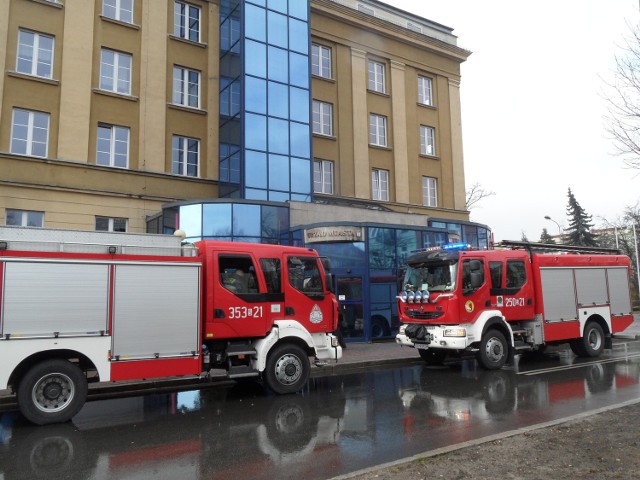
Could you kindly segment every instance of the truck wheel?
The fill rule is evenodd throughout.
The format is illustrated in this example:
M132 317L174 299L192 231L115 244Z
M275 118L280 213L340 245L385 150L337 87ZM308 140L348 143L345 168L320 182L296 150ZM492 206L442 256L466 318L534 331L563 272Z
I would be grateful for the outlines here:
M591 321L586 324L582 338L576 340L576 344L577 354L582 357L598 357L602 352L604 348L604 333L602 328L598 323Z
M26 373L18 385L17 398L20 412L32 423L40 425L65 422L75 416L85 403L87 395L87 380L83 373L77 366L66 360L56 359L37 364Z
M442 365L447 354L447 352L442 350L432 349L423 350L425 349L419 349L418 351L423 361L428 365L433 366Z
M293 393L301 389L303 385L307 382L310 372L310 365L308 355L303 349L296 345L290 344L286 344L276 347L269 355L266 363L265 376L265 381L270 389L279 394L284 394Z
M499 369L505 364L508 357L508 346L504 335L499 331L495 329L489 329L484 335L480 343L480 347L477 358L481 366L488 370L495 370Z

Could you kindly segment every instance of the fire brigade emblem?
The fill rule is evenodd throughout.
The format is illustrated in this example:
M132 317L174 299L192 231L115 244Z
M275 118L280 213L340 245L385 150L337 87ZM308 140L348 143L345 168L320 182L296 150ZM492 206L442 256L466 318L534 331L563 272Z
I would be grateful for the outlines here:
M465 303L465 309L468 313L472 313L474 310L475 306L473 301L470 300Z
M320 308L317 304L315 304L312 309L310 314L310 318L309 319L311 323L316 324L321 323L323 320L323 316L322 312Z

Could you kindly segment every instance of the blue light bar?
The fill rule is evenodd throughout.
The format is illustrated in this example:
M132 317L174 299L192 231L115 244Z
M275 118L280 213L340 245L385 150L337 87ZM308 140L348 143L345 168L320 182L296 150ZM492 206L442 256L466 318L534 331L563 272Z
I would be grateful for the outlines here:
M464 250L468 250L472 247L469 244L465 243L453 243L451 244L447 244L442 246L443 251L444 250L460 250L460 251Z

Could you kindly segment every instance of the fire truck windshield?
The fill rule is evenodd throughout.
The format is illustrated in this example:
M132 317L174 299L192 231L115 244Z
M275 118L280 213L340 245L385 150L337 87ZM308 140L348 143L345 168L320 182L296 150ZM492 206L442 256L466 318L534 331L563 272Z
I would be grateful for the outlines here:
M421 263L408 265L403 284L404 290L413 291L421 291L426 290L430 292L450 292L454 290L457 276L457 262L439 262L437 263Z

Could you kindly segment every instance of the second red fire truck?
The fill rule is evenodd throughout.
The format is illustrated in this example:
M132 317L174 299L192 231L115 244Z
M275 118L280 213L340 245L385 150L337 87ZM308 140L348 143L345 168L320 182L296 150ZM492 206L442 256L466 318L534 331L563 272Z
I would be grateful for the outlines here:
M500 369L515 353L540 350L549 345L568 343L575 354L585 357L597 357L611 341L611 335L625 330L633 321L629 287L630 261L627 256L614 254L606 249L585 249L515 242L503 242L504 249L477 251L470 250L464 245L450 245L440 249L417 252L408 259L403 288L398 298L398 311L402 325L396 339L397 344L416 348L427 363L441 364L447 355L474 355L485 369ZM539 253L542 249L557 253Z

